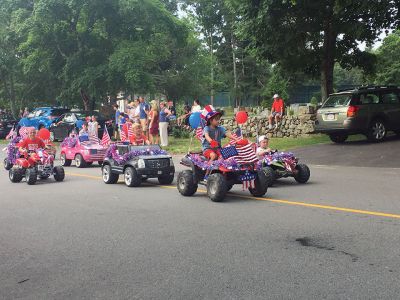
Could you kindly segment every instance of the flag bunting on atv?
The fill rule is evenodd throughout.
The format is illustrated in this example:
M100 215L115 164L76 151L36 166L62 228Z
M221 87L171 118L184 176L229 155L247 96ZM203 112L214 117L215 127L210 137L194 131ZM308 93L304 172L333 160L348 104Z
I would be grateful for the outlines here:
M254 188L255 186L255 182L256 176L253 172L253 174L248 171L246 171L245 174L240 176L240 180L242 181L242 186L243 190L246 190L250 188Z

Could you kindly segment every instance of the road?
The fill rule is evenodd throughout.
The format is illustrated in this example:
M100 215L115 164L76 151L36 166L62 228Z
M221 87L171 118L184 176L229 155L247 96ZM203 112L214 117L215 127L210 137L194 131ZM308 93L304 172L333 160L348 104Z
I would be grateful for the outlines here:
M0 179L0 299L264 299L268 298L291 299L336 299L340 298L387 299L397 298L400 287L399 274L400 209L399 188L400 168L388 168L324 165L320 163L311 165L312 178L307 185L299 185L290 179L283 179L274 187L269 189L265 198L252 198L237 185L224 203L212 203L202 191L190 198L181 197L174 185L161 187L148 184L140 188L128 188L124 184L106 185L101 181L99 168L78 169L70 166L65 182L56 183L52 180L31 186L10 183L4 170ZM302 154L307 157L306 150L302 149Z

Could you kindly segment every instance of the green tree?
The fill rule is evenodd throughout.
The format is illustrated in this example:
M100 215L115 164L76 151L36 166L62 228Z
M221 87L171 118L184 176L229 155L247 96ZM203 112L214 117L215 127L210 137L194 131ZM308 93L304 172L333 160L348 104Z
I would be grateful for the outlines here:
M282 67L290 72L299 70L314 76L320 75L322 96L324 100L329 93L333 92L333 73L335 62L346 68L353 66L359 66L370 70L375 60L371 52L359 50L359 42L364 42L368 45L372 44L377 38L381 30L391 28L398 19L399 0L365 1L335 0L319 1L302 1L264 0L252 1L230 0L229 1L236 14L240 16L241 23L239 29L242 39L248 40L255 53L260 57L266 58L273 62L279 62Z
M375 81L376 84L399 85L400 81L400 51L399 53L400 45L400 31L398 30L393 33L389 35L384 39L383 43L376 53L378 57L377 70Z

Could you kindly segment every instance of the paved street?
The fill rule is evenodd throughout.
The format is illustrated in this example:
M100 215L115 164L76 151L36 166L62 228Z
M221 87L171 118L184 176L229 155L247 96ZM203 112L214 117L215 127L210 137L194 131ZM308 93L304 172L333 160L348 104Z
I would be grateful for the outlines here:
M292 179L283 179L262 198L253 199L237 185L224 203L212 203L201 190L194 197L186 198L181 196L174 185L160 187L149 184L140 188L128 188L124 184L106 185L101 181L99 167L92 167L87 169L67 168L66 182L56 183L52 179L30 187L25 183L11 184L4 169L0 178L0 299L199 299L265 299L269 298L290 299L398 299L400 263L400 232L399 165L384 168L360 167L354 162L341 167L342 162L325 164L322 156L314 157L315 148L299 149L298 156L307 163L311 161L311 181L305 185L299 185ZM387 151L388 144L398 148L398 140L390 143L358 147L370 156L372 151ZM341 146L327 145L318 146L328 151L340 147L353 149L353 143Z

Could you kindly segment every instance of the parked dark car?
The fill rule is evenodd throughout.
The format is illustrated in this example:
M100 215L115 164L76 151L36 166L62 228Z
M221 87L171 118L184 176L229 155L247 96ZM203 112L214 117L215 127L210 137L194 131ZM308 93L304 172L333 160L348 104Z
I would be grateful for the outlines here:
M366 86L354 89L347 90L332 94L328 98L317 112L316 131L328 134L331 140L336 143L343 143L351 134L364 134L372 142L380 142L384 139L388 131L393 131L400 136L400 87L392 86Z
M12 128L17 125L18 121L10 114L2 113L0 115L0 138L5 138Z
M45 128L49 128L53 122L63 114L68 112L69 109L57 107L39 107L33 111L26 117L20 119L19 124L21 126L34 127L37 129Z
M112 120L106 117L98 112L94 111L78 111L74 112L69 112L62 115L57 119L54 122L50 127L50 132L54 139L60 141L64 140L73 131L79 132L82 126L83 122L85 122L87 117L95 115L97 117L97 121L100 127L98 133L99 138L103 136L104 127L106 124L109 135L112 136L113 132Z

